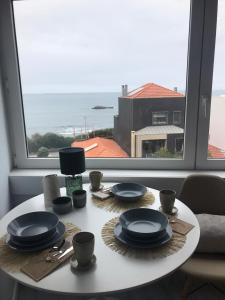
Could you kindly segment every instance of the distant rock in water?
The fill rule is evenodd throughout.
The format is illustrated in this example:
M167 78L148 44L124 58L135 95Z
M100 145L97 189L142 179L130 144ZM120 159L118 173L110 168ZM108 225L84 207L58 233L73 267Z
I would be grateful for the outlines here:
M115 107L111 106L101 106L100 105L92 107L92 109L112 109Z

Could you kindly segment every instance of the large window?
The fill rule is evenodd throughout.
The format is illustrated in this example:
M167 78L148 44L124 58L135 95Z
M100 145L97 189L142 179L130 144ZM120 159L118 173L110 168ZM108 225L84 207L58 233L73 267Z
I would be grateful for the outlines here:
M216 43L214 65L214 70L213 79L211 107L210 122L209 134L208 157L210 159L225 159L225 55L224 57L225 49L225 0L219 0L218 5L218 15L217 26Z
M109 168L164 169L188 169L213 167L221 169L225 151L223 123L224 70L223 66L225 1L219 0L218 21L217 23L217 1L203 0L164 1L126 0L42 0L16 1L2 0L0 15L1 60L5 93L10 113L9 118L15 162L18 167L58 167L58 149L62 147L84 147L87 159L87 167ZM214 68L214 50L216 43L216 50Z
M225 1L222 0L217 1L208 1L206 6L208 9L205 15L205 32L203 38L202 65L202 72L200 84L200 108L198 117L199 123L197 142L197 151L196 164L198 168L205 169L224 169L225 147L225 138L224 115L225 109L224 102L225 86L224 57L225 45L224 41L225 35Z
M132 153L131 136L135 130L135 148L142 147L137 137L140 130L156 125L169 125L174 123L168 119L168 110L180 109L185 116L186 88L190 9L190 0L176 2L172 0L166 1L121 0L62 0L54 1L54 10L52 0L31 0L29 1L13 1L13 8L21 85L25 134L26 140L27 158L53 158L58 156L58 149L65 146L84 147L87 158L130 158ZM160 150L157 137L151 137L152 149ZM174 151L173 147L168 149L168 159ZM136 151L132 158L139 157ZM136 115L142 116L138 121ZM165 28L169 29L165 36ZM166 134L167 128L163 128ZM151 36L150 40L145 38Z

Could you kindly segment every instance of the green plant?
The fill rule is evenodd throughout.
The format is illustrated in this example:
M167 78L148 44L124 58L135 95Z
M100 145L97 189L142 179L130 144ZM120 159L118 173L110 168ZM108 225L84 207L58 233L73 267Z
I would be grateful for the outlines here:
M157 158L182 158L182 153L173 153L168 150L168 149L161 147L163 148L161 148L157 151L154 153L154 157Z
M48 157L49 153L49 149L45 147L40 147L37 152L37 157L41 158Z

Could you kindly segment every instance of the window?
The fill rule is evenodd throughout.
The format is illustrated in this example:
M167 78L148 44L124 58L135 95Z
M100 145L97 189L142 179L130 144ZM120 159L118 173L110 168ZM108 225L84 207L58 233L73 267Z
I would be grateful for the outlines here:
M200 108L198 117L199 121L199 126L197 140L198 141L197 148L196 167L203 169L224 169L225 165L225 144L224 117L223 115L225 111L224 100L224 82L225 78L224 65L224 43L225 31L224 26L225 8L225 4L224 0L220 0L213 3L207 1L207 6L210 12L207 13L205 19L205 32L203 40L202 69L202 74L200 84Z
M160 158L160 151L163 149L165 149L166 143L166 141L164 140L156 140L152 141L143 141L142 145L143 149L143 152L142 157L146 157L147 158L151 157L155 157L159 156Z
M161 111L163 112L153 112L152 115L152 124L155 125L167 125L168 123L168 112Z
M173 114L173 124L180 125L182 121L182 112L180 111L174 111Z
M224 28L225 22L224 23L225 13L225 1L221 0L218 3L218 17L217 24L216 45L215 52L214 69L212 91L211 102L210 125L209 129L208 148L208 159L225 159L225 134L224 130L225 126L225 67L225 60L224 56L225 50L225 32Z
M178 152L183 152L183 148L184 140L183 138L177 138L175 141L175 151Z
M224 0L219 0L219 8L214 76L213 80L213 66L217 18L217 1L205 0L163 1L147 1L110 0L106 2L101 0L59 0L54 2L54 11L50 0L10 1L4 0L0 11L1 27L0 35L1 43L1 62L5 92L10 113L9 119L16 166L26 168L36 167L41 168L58 167L58 148L66 146L81 146L85 148L88 168L104 168L163 169L206 168L210 166L222 168L221 159L208 155L210 145L222 149L219 145L213 144L213 105L211 106L211 89L213 81L213 96L218 88L218 79L222 82L222 70L218 71L223 61L223 38ZM169 29L165 37L165 28ZM210 131L209 126L210 114L211 118ZM220 127L216 125L218 133Z
M179 4L169 0L165 5L165 1L133 1L123 0L123 4L118 0L105 2L101 0L87 1L60 0L54 3L54 12L51 0L13 1L13 10L16 38L19 67L22 108L23 129L25 140L24 160L39 164L37 159L49 158L49 160L58 156L58 148L66 146L80 146L85 148L85 154L87 158L121 159L138 158L138 151L132 151L131 138L135 130L134 149L141 148L141 143L137 137L140 130L156 125L168 125L168 111L175 108L182 109L185 115L186 89L190 10L190 0L186 0ZM175 35L171 30L163 43L165 27L179 28ZM173 59L178 61L171 77L171 72L174 68ZM171 39L175 40L169 47L165 47ZM146 39L146 34L151 34L152 39ZM157 137L151 137L157 144ZM137 118L141 113L144 118ZM115 21L112 12L117 16ZM88 15L88 21L83 17ZM95 9L101 6L101 10Z

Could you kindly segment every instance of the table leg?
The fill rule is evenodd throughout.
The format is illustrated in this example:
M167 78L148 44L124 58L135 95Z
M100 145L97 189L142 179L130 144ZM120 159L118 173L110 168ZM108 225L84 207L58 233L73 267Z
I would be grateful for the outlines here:
M18 300L18 294L19 284L16 280L14 283L12 294L12 300Z

